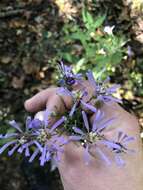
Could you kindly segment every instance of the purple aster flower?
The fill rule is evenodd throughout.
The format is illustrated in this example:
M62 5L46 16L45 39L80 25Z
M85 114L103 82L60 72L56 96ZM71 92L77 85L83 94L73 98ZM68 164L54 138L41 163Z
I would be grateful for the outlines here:
M107 103L111 101L116 101L114 102L122 103L122 101L120 99L113 97L113 93L115 93L120 86L121 85L114 85L110 87L107 87L107 83L109 82L109 78L108 77L105 81L101 82L96 82L94 78L93 74L90 70L89 72L87 72L88 81L89 81L93 89L94 89L93 94L93 95L96 99L105 103Z
M48 112L46 112L44 120L41 122L46 124L42 127L38 129L36 129L35 134L36 132L36 137L34 141L34 143L36 146L36 148L31 156L29 160L29 162L32 162L39 154L41 155L39 159L40 159L40 165L43 166L44 166L45 163L54 159L56 163L57 162L60 160L60 155L63 151L63 145L69 142L64 138L64 137L59 134L57 128L63 124L63 122L67 119L64 117L62 117L50 127L48 127L47 118L46 116Z
M112 141L106 140L102 140L99 142L107 146L114 154L116 163L120 166L125 165L125 161L122 159L122 155L126 153L134 153L134 150L128 149L127 145L132 141L136 140L135 139L134 137L131 137L121 131L119 131L116 139Z
M122 131L119 131L117 135L117 140L115 141L116 143L117 144L121 147L117 150L113 150L116 152L125 152L129 151L127 147L128 143L129 143L135 140L135 137L129 136ZM132 150L131 151L132 153Z
M87 91L85 89L73 91L72 92L66 88L62 87L61 87L57 90L57 94L61 96L68 96L72 97L73 101L73 105L70 111L69 116L72 117L77 107L81 105L79 104L83 104L82 98L85 96L87 96ZM90 108L94 106L91 106L89 105L88 109ZM94 111L95 113L95 108ZM87 103L86 105L88 105Z
M135 137L129 136L123 132L121 131L119 131L117 135L117 140L116 138L115 143L120 147L114 148L113 147L113 151L115 154L115 159L116 163L120 166L124 165L125 163L121 156L123 152L124 153L134 153L135 151L130 149L129 150L127 146L128 144L129 143L135 140Z
M63 76L63 84L65 84L69 86L76 84L78 84L82 79L82 75L80 74L74 74L72 70L72 67L70 66L63 65L65 64L61 61L59 64L59 68Z
M81 140L80 141L82 142L85 149L84 154L85 161L88 165L91 155L90 150L92 147L92 150L95 149L104 161L108 164L110 164L110 160L108 158L103 152L98 145L98 142L103 140L105 139L104 134L103 132L105 128L109 127L113 119L110 119L106 121L102 121L102 120L104 116L103 112L102 112L99 110L98 110L94 119L92 127L90 125L88 121L88 118L85 112L83 110L82 113L84 124L84 130L79 129L81 128L73 127L74 133L76 133L76 135L74 135L70 136L70 140L77 141ZM113 142L113 144L112 147L114 144Z
M41 155L39 159L40 159L40 165L43 166L44 166L45 163L49 161L54 160L55 163L58 163L60 160L61 154L62 154L64 150L63 147L68 141L65 139L63 138L65 137L57 136L52 136L51 138L47 140L44 144L43 149L41 153Z
M12 147L8 152L8 155L11 156L17 149L17 152L22 153L24 150L25 152L25 156L30 156L29 149L29 148L33 143L33 141L30 136L28 132L27 131L23 131L18 124L18 122L17 124L14 120L10 122L10 125L17 130L15 131L17 132L12 133L8 133L5 135L1 135L1 139L8 139L9 141L0 148L0 154L2 154L7 148Z
M14 121L10 121L10 125L17 130L13 133L9 133L5 135L0 135L1 140L2 139L8 139L8 142L1 147L0 150L0 154L8 148L12 148L8 151L8 155L11 156L17 149L17 152L21 153L25 152L25 157L30 157L29 162L32 162L39 154L41 155L40 160L40 165L44 165L44 163L52 159L59 160L59 155L61 151L62 153L62 146L68 141L58 134L57 129L66 119L65 117L62 117L50 127L48 125L48 117L50 112L46 109L44 117L44 121L40 121L39 119L32 119L29 117L27 117L26 122L25 131ZM30 149L28 149L32 146L36 148L35 149L32 155L30 153Z

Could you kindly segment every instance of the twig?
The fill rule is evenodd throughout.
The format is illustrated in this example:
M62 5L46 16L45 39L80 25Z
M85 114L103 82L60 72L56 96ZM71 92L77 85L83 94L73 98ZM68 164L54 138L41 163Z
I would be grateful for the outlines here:
M0 12L0 19L3 18L14 16L16 16L20 14L23 14L25 10L23 9L20 9L16 10L10 10L6 12Z

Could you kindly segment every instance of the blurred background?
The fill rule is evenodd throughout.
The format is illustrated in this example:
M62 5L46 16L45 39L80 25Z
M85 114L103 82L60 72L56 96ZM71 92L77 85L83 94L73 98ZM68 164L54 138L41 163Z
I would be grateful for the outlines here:
M103 79L110 75L111 83L121 84L121 88L116 96L123 98L123 107L130 112L134 112L139 119L142 133L143 123L143 4L142 0L82 0L1 0L0 3L0 133L5 133L9 130L8 121L14 119L22 124L28 114L25 110L23 104L25 100L41 90L46 88L51 85L56 83L58 74L57 63L62 59L67 65L72 65L75 71L84 73L86 70L91 69L96 77L102 73ZM0 156L0 189L3 190L30 190L63 190L58 171L50 172L50 167L48 164L43 168L39 166L37 161L29 165L28 160L16 154L9 158L6 153ZM3 141L0 141L0 145L2 145Z

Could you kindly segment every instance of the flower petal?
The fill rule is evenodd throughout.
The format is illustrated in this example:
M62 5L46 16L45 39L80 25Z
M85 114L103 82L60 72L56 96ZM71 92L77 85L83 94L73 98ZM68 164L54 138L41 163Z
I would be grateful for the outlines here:
M59 89L55 92L59 95L69 96L72 97L73 96L72 92L71 92L67 89L63 87L59 87L61 88L57 88Z
M86 148L85 147L83 157L86 165L88 165L90 161L91 155L89 153L89 147L87 145Z
M24 146L20 147L19 147L17 151L18 152L21 154L23 152L24 148Z
M80 136L75 136L77 135L73 136L75 135L69 137L69 139L73 141L78 141L82 139L82 137Z
M115 156L115 160L118 166L124 166L125 164L124 160L122 159L120 155L116 154Z
M65 118L64 116L55 123L54 124L50 130L48 131L51 133L59 126L66 120L66 116Z
M4 139L14 137L18 135L18 133L7 133L7 134L3 136L2 134L0 137L0 139Z
M110 127L110 125L113 121L115 118L112 118L108 120L103 123L100 124L97 128L97 132L100 132L107 127Z
M121 142L121 138L122 139L124 135L123 131L118 131L117 137L117 141L120 142Z
M82 100L80 101L83 106L84 106L88 109L95 113L97 110L95 107L87 103L86 103Z
M88 132L89 132L89 125L87 116L85 112L83 111L82 110L82 114L85 126Z
M41 166L45 166L44 165L46 161L46 144L43 149L42 154L40 160L41 158L40 164Z
M86 74L89 82L90 82L92 86L96 91L96 82L93 75L92 71L88 71Z
M19 144L15 144L15 146L9 151L8 152L9 157L10 156L14 153L17 148L18 148Z
M80 129L76 127L73 127L74 132L80 134L81 135L85 135L83 131Z
M122 142L125 144L129 143L130 142L135 140L135 137L130 136L132 137L130 137L128 136L125 138L124 139Z
M77 100L72 107L71 112L70 110L69 116L72 117L78 104Z
M95 116L95 120L99 121L98 120L100 119L101 115L101 111L99 110L98 109Z
M29 160L29 162L32 162L38 154L39 153L39 149L37 148L36 148Z
M34 140L36 141L33 141L34 145L35 143L36 145L42 153L43 149L43 148L38 141Z
M13 120L9 122L9 124L20 132L22 133L23 131L22 130L16 122L17 121Z
M100 140L99 143L106 145L108 148L120 150L121 148L121 146L113 142L106 140Z
M51 158L51 155L49 151L46 153L46 159L47 163Z
M16 143L18 141L16 140L12 141L11 141L7 143L0 148L0 154L4 153L2 152L5 151L5 149L9 147L11 145Z
M28 145L25 150L25 156L28 157L30 156L30 153Z
M32 120L30 116L29 115L26 119L26 129L29 129L29 126Z
M107 156L102 152L100 148L96 147L96 150L103 160L105 161L107 165L111 165L111 163Z
M107 93L110 93L111 94L116 92L118 88L119 89L121 86L117 84L116 84L108 88L107 89Z

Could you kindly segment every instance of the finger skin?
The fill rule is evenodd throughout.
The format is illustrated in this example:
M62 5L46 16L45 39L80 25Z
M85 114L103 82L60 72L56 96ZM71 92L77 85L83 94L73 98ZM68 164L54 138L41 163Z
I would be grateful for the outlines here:
M52 92L53 94L53 88L49 88L49 89L44 90L38 93L34 96L26 101L25 100L25 104L24 105L26 110L30 112L37 112L41 110L44 110L46 107L46 103L48 99L48 97L49 97Z
M42 91L37 94L31 98L26 101L24 105L26 110L30 112L37 112L43 110L45 110L47 106L51 111L53 107L54 111L55 110L55 106L57 107L57 111L60 112L61 112L61 107L63 107L63 103L61 103L61 99L58 95L57 92L59 88L49 88L47 89ZM68 96L64 95L63 96L63 100L65 103L67 108L70 108L73 103L72 98Z
M61 99L57 96L59 96L57 92L59 88L53 87L51 88L49 88L38 93L34 96L26 101L25 101L24 105L26 110L30 112L36 112L40 111L45 110L47 106L45 105L49 105L50 107L50 111L52 108L52 104L48 103L52 101L53 105L53 109L56 105L58 108L58 112L61 112L61 108L58 104L57 102L59 101L59 105L61 103ZM88 92L89 96L85 97L84 100L85 101L86 101L91 97L92 93L92 89L87 81L86 81L80 86L78 86L79 90L80 89L86 88ZM64 95L62 95L62 98L65 103L67 108L70 109L73 103L72 97ZM72 89L77 90L77 87L75 87ZM55 100L55 104L54 101L51 100Z
M44 116L44 112L47 108L49 112L51 112L50 116L48 120L49 121L48 123L50 127L60 116L62 116L66 110L66 109L70 109L73 102L72 97L64 95L62 95L62 97L57 93L59 88L50 88L45 90L41 92L40 92L25 102L25 109L30 112L37 112L35 116L35 118L37 118L41 120L43 120Z

